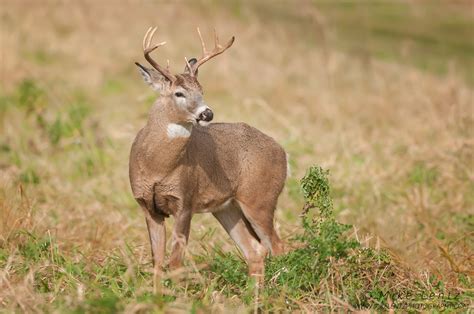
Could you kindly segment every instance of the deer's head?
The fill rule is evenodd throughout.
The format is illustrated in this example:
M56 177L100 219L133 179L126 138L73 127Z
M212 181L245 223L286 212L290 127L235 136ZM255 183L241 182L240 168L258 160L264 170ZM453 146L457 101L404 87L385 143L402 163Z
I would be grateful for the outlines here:
M151 44L156 28L154 28L149 28L144 37L143 42L143 49L145 58L153 68L148 68L136 62L145 82L148 84L163 97L167 98L167 103L172 105L175 113L180 122L189 122L195 124L205 125L213 119L213 112L203 100L203 90L197 79L199 67L212 58L222 53L230 47L234 41L234 36L223 47L219 42L217 35L215 33L215 48L211 51L207 50L201 35L199 28L197 30L201 41L202 51L202 57L198 60L194 58L189 60L185 58L186 63L184 72L180 74L172 74L169 70L169 63L166 68L161 66L151 58L150 53L167 42L162 42L153 46Z

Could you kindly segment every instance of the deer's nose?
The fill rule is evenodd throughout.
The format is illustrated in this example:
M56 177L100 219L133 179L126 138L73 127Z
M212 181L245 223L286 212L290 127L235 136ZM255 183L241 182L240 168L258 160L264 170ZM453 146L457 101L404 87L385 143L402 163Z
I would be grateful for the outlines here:
M213 117L213 113L211 109L207 108L201 113L199 115L198 119L204 121L208 122L212 121Z

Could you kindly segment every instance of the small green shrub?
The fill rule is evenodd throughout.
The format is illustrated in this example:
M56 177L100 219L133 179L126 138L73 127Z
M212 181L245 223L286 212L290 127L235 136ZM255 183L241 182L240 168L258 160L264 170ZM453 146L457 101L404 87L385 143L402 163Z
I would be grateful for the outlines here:
M311 220L307 215L303 215L303 223L304 233L294 238L304 246L291 251L285 255L271 258L267 261L265 278L269 285L269 289L278 294L281 286L285 286L289 296L296 298L305 293L314 293L318 288L320 282L328 273L332 261L347 257L352 249L359 247L359 242L346 236L346 233L352 226L339 223L335 220L333 212L333 204L330 192L329 182L327 176L328 172L319 167L311 167L306 175L301 181L301 188L306 201L305 209L318 207L319 211Z

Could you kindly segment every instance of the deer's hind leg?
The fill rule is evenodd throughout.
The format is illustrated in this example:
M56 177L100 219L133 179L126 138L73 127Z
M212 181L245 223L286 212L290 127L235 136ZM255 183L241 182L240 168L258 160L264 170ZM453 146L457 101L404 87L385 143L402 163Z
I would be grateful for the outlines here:
M264 270L264 260L267 254L267 250L260 243L250 225L243 214L240 208L235 204L232 204L228 207L220 211L212 213L224 228L234 241L242 252L247 261L249 274L254 277L260 282L263 280Z
M270 200L260 199L255 199L254 201L245 203L242 201L237 201L243 213L257 235L261 243L270 250L272 255L277 256L285 253L285 247L283 242L279 237L274 227L274 214L276 203Z

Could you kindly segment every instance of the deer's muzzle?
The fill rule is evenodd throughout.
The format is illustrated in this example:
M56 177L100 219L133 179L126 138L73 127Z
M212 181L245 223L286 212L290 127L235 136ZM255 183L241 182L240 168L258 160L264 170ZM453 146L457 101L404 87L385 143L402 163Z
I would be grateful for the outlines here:
M208 108L201 112L198 117L198 121L203 121L208 122L212 121L213 117L213 113L211 109Z

